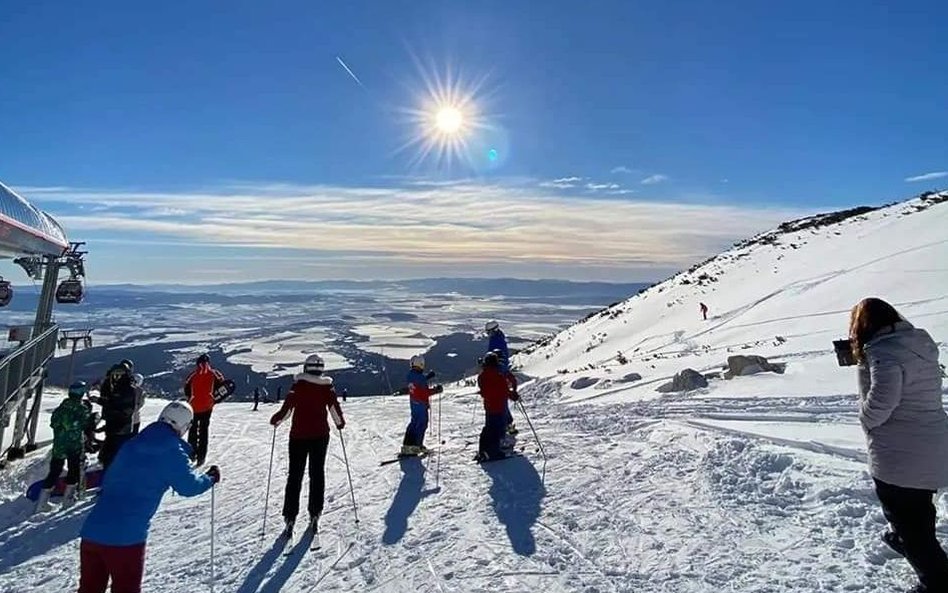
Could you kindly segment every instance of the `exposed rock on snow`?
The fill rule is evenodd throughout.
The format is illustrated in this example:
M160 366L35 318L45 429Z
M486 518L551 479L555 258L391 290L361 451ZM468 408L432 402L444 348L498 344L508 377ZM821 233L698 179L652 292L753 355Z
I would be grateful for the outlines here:
M727 358L727 368L723 376L726 379L731 379L738 376L746 376L766 372L771 372L779 374L784 374L787 365L783 363L770 363L765 357L757 355L734 355Z
M704 375L693 369L687 368L676 374L671 382L665 384L657 388L657 392L665 393L689 391L709 386L708 382Z
M642 380L642 376L638 373L633 372L627 374L622 377L621 382L633 382Z
M570 386L572 389L579 390L585 389L596 384L600 379L593 377L580 377L572 382Z

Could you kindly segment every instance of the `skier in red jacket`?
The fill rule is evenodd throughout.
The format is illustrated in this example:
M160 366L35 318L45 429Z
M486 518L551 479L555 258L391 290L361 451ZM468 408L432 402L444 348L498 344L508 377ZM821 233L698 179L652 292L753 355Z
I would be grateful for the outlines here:
M507 420L507 400L517 401L519 397L507 374L502 371L500 359L496 352L487 352L483 360L483 369L478 378L478 385L480 394L483 399L485 411L485 424L480 435L477 461L485 461L506 457L501 446L506 432Z
M188 436L188 442L192 449L192 460L196 462L196 466L202 466L206 459L209 437L209 427L211 416L215 402L214 394L215 386L224 380L223 374L211 367L208 354L202 354L197 359L195 369L190 373L185 382L184 391L187 400L194 412L194 419L191 425Z
M334 423L339 430L345 427L345 421L334 390L331 378L322 374L325 366L321 355L313 354L306 359L302 374L296 375L292 386L280 410L273 415L270 421L273 426L278 426L289 413L293 413L289 441L289 464L283 511L286 537L291 537L298 511L303 475L309 458L309 493L308 508L310 519L308 527L315 534L318 529L318 521L324 505L325 478L324 467L330 435L330 429L326 415L331 414Z

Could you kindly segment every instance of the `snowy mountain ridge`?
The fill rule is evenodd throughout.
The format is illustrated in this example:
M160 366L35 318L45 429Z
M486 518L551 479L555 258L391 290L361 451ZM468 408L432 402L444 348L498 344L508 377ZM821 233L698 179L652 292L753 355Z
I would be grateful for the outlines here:
M831 354L831 338L845 336L848 311L861 298L874 295L892 299L911 321L915 314L932 318L933 324L922 322L939 340L948 337L946 317L933 309L946 304L943 288L948 274L948 243L945 237L948 226L948 192L931 192L908 201L879 208L864 207L799 219L736 244L734 247L600 312L526 350L515 360L526 374L537 377L559 376L570 381L586 376L585 385L607 390L621 372L636 372L646 379L658 372L665 378L681 369L662 361L686 357L708 371L723 363L726 354L754 349L755 353L794 358L808 352ZM711 308L708 321L703 323L698 308L703 301Z

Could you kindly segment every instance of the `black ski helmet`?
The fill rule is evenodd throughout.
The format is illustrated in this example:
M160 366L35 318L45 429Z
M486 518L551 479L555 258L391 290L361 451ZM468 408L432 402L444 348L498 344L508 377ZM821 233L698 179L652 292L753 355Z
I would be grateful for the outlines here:
M206 354L201 354L197 359L196 363L198 364L205 363L210 363L210 359L208 354L204 353Z
M483 357L483 367L495 367L499 366L499 358L498 354L494 351L490 351Z

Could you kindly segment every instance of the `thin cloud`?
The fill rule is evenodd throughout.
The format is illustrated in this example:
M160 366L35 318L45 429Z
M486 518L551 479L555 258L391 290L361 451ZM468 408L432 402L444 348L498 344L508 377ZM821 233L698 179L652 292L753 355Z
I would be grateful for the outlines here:
M670 180L668 176L661 174L656 174L645 178L641 180L641 184L646 185L653 185L661 183Z
M73 207L70 214L53 213L72 236L94 238L96 234L146 241L168 240L251 249L291 249L329 258L343 269L357 258L369 258L392 266L441 267L459 266L459 272L472 269L518 270L540 265L552 270L557 266L669 270L684 267L726 247L736 239L750 236L804 212L763 208L602 198L545 193L536 183L515 186L464 182L448 186L358 187L320 185L296 187L283 184L194 192L136 192L78 189L36 192L30 197L37 201L61 205L100 207L106 211L92 215ZM189 212L184 220L161 216L181 209Z
M633 170L625 166L616 166L611 171L612 174L630 174L634 172Z
M594 183L587 183L585 187L589 190L593 191L606 190L615 190L620 188L619 184L611 183L600 184Z
M915 176L905 178L905 182L914 182L931 180L943 178L948 177L948 171L939 171L935 172L931 172Z
M539 183L539 187L549 188L568 189L577 187L578 183L582 181L583 177L570 176Z

